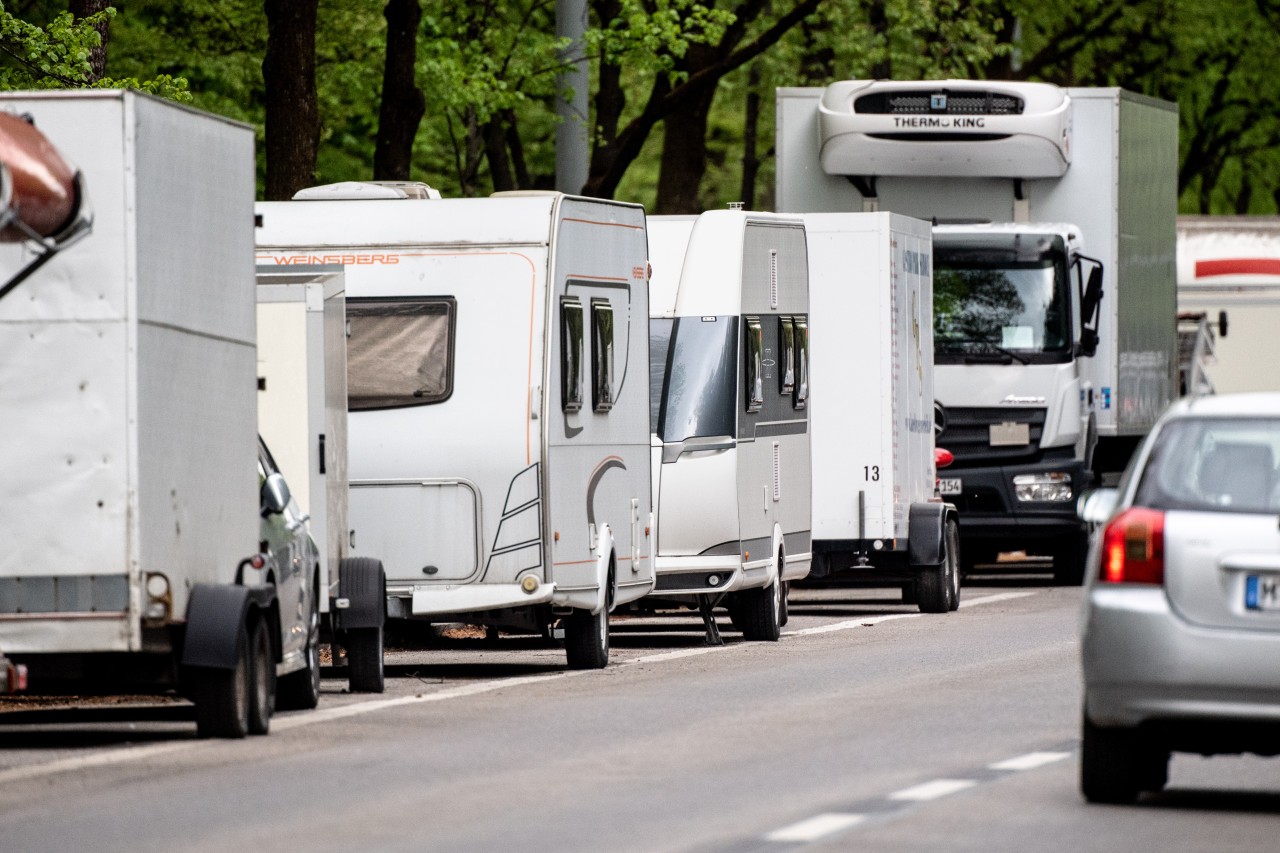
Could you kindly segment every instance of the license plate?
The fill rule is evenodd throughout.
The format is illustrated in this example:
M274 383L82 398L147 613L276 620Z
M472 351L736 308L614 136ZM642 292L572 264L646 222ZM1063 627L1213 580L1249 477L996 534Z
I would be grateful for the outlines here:
M1280 610L1280 575L1250 575L1246 577L1245 594L1245 608L1252 610Z
M1025 423L1005 422L997 424L991 424L989 428L989 442L991 447L1008 446L1024 446L1030 443L1029 434L1029 424Z
M940 478L938 481L938 489L939 495L945 496L952 495L958 495L962 493L962 480L958 478Z

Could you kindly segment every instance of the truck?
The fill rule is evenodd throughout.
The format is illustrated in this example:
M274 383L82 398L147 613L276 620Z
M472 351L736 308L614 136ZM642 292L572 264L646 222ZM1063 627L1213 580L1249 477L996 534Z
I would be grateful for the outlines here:
M1219 392L1280 391L1280 382L1270 371L1257 369L1259 365L1270 363L1276 356L1275 330L1280 327L1280 216L1180 216L1177 220L1177 305L1184 324L1201 320L1212 334L1209 340L1212 357L1204 368L1210 388Z
M609 662L609 612L650 592L653 582L648 382L648 265L644 211L635 205L537 191L470 199L444 199L424 185L352 182L302 190L293 200L258 204L257 261L266 266L341 264L346 285L350 545L353 556L378 556L385 568L387 618L432 623L464 622L500 631L540 633L552 639L561 628L570 668L600 668Z
M385 571L379 559L351 555L348 520L346 338L345 285L341 266L261 267L257 268L257 350L259 383L258 428L301 506L319 548L310 589L316 593L301 603L307 613L307 656L317 656L314 681L300 679L295 689L298 704L313 708L318 698L318 659L322 637L336 652L335 663L345 656L350 691L381 693L384 688Z
M658 458L654 460L657 531L656 581L648 603L698 606L711 645L722 641L711 609L722 604L745 639L776 641L785 622L788 584L809 574L811 554L811 509L809 381L809 288L804 223L799 218L734 209L706 211L697 217L649 216L652 274L649 329L651 361L651 427Z
M922 612L945 613L959 607L961 586L959 528L956 507L935 495L938 456L935 447L931 228L927 222L888 212L804 213L809 259L814 402L810 416L813 439L813 580L869 586L897 585Z
M1052 557L1055 580L1074 585L1082 581L1087 532L1074 510L1080 492L1100 479L1113 480L1176 392L1178 359L1175 312L1177 106L1116 88L1064 88L1040 83L958 80L916 81L853 80L816 88L777 90L777 206L784 211L891 211L933 221L934 322L938 442L954 454L954 469L940 480L940 492L958 507L966 570L1011 550Z
M71 195L74 223L0 247L0 268L25 275L0 303L0 507L0 646L13 661L27 667L32 691L164 693L193 699L197 730L204 736L240 737L268 732L276 678L306 667L292 610L281 607L270 562L258 555L260 505L269 516L283 512L289 495L279 478L257 476L253 251L254 139L253 128L132 91L82 90L0 94L0 112L27 118L81 174ZM65 245L68 227L81 234L73 249ZM88 189L93 195L92 229L88 227Z

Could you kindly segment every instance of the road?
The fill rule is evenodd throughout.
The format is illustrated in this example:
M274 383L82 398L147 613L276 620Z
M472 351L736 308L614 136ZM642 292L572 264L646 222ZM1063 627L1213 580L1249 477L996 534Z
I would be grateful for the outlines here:
M726 645L705 647L696 614L614 620L612 665L602 671L568 672L561 650L524 638L440 640L430 648L388 652L388 692L376 697L346 694L338 671L326 672L320 710L276 715L270 736L238 742L196 741L192 723L172 719L0 726L0 851L300 851L783 851L798 850L951 851L1274 851L1280 831L1280 763L1253 757L1174 757L1169 790L1129 808L1087 806L1076 791L1080 694L1076 640L1080 589L1050 587L1039 579L995 576L971 579L959 612L924 617L883 591L813 588L792 590L791 621L779 643L746 643L721 620Z

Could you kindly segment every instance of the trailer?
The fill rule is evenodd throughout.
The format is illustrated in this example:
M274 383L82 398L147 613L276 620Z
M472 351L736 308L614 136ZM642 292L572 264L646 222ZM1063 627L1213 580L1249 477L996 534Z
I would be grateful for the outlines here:
M959 529L956 508L936 495L935 419L932 321L931 230L927 222L891 213L810 213L803 216L808 236L812 325L813 381L817 396L811 415L813 438L813 577L865 585L898 585L922 612L939 613L957 609L961 590Z
M1280 380L1270 371L1258 367L1273 362L1278 352L1274 333L1280 326L1280 216L1179 216L1177 222L1177 296L1179 312L1204 321L1211 333L1212 359L1204 369L1210 387L1220 393L1280 390Z
M947 423L938 441L955 454L954 466L941 481L942 493L957 505L968 564L990 562L999 551L1018 550L1053 556L1056 580L1077 585L1082 580L1087 531L1074 512L1078 495L1100 478L1117 478L1135 447L1176 393L1178 361L1174 278L1177 148L1177 105L1113 88L1060 88L1049 84L969 80L901 81L854 80L815 89L778 89L778 207L785 211L893 211L938 223L933 236L936 393Z
M68 689L78 692L174 692L193 699L200 734L237 737L268 731L276 677L307 665L292 649L295 623L281 608L268 563L258 558L260 495L278 510L287 494L274 479L262 493L257 478L253 272L254 135L253 128L132 91L82 90L0 94L0 111L29 118L82 173L73 200L81 208L93 194L92 233L80 213L79 241L68 250L65 231L30 235L20 244L0 247L0 268L27 276L0 304L0 499L0 649L29 670L31 690Z
M335 652L345 651L350 691L382 693L384 686L383 647L385 616L385 574L380 560L350 554L348 514L346 331L345 288L341 266L258 267L257 273L257 322L259 393L258 427L307 518L320 550L311 587L316 593L306 603L308 615L307 655L318 658L322 635ZM297 705L315 706L319 679L296 685ZM335 663L345 655L335 654Z
M809 383L809 287L804 224L799 218L731 209L706 212L697 217L650 217L652 277L650 313L652 429L657 452L654 475L658 522L656 582L649 604L697 605L703 617L709 643L721 642L712 609L722 604L746 639L776 641L785 622L788 584L809 574L811 555L811 511Z
M303 190L293 201L259 204L258 264L271 266L341 264L346 281L351 554L381 558L385 568L387 618L471 624L550 635L561 626L571 668L603 667L609 659L608 612L649 593L653 583L648 417L647 252L643 210L637 206L549 193L500 194L486 199L441 199L421 185L354 183Z

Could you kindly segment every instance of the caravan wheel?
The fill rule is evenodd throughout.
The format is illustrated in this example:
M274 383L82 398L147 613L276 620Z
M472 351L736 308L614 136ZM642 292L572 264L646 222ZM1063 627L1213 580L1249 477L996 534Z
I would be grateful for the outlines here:
M780 638L782 601L780 573L768 586L749 590L739 593L742 622L743 639L762 641L776 641Z
M570 669L594 669L603 668L607 665L609 656L609 633L608 614L606 609L602 609L594 614L584 610L575 610L563 620L567 661Z

